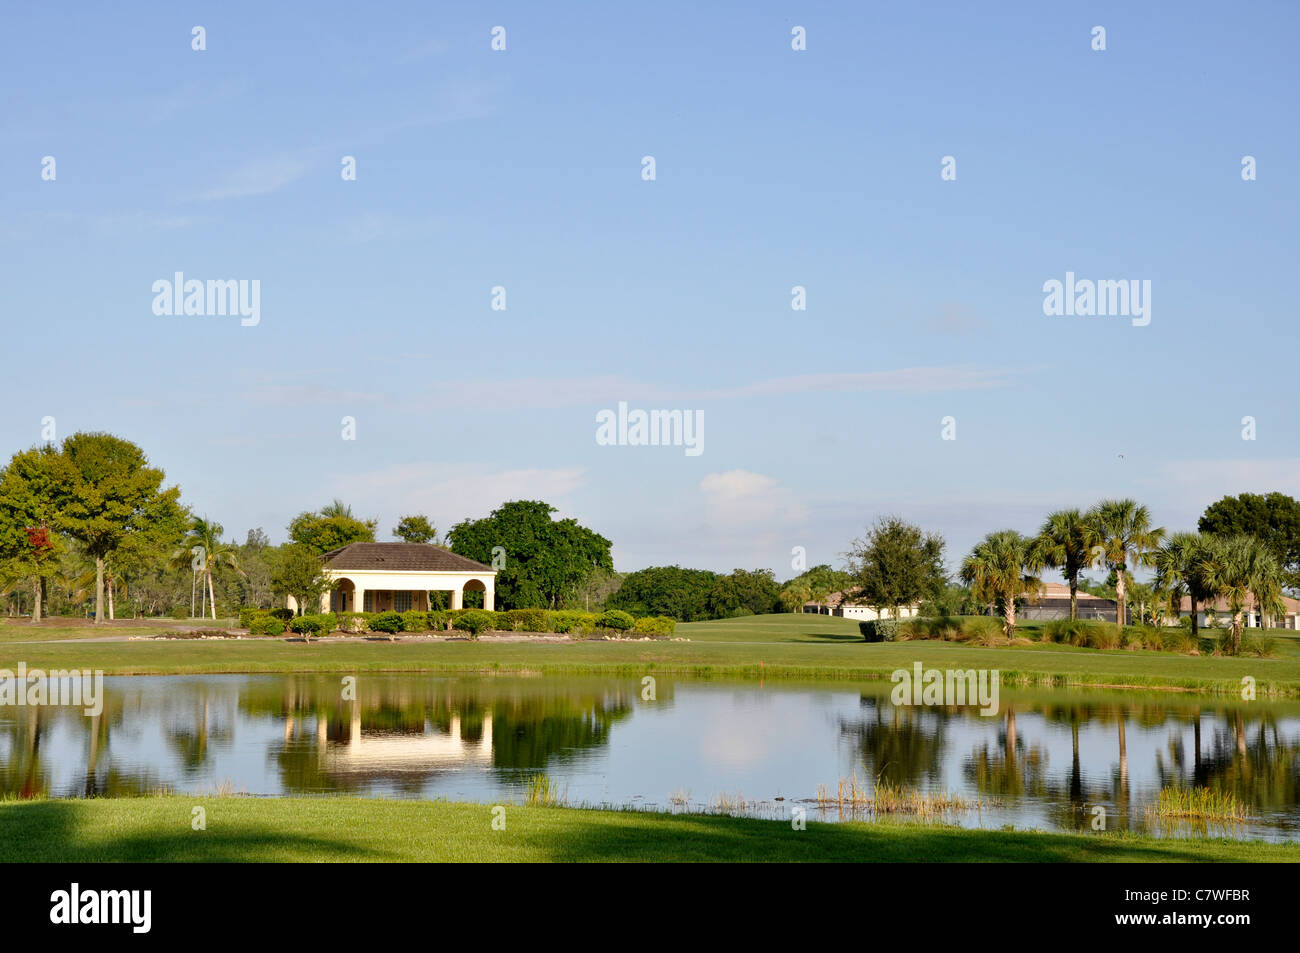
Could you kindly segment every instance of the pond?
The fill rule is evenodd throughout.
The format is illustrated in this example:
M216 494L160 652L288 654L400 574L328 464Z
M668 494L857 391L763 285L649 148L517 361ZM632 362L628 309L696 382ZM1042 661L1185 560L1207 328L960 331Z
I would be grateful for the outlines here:
M1079 830L1124 828L1171 836L1205 833L1276 840L1295 839L1300 828L1300 703L1252 703L1176 693L1002 692L998 714L984 717L976 707L895 707L888 682L807 685L658 679L652 690L632 679L361 675L351 685L340 676L220 676L108 677L100 716L69 707L0 707L0 791L11 797L109 796L159 792L262 795L339 794L502 803L522 801L541 775L567 804L675 810L720 810L781 819L801 809L811 821L872 817L892 796L905 817L929 816L966 826ZM1247 816L1233 821L1193 822L1157 815L1155 805L1162 789L1190 785L1231 796Z

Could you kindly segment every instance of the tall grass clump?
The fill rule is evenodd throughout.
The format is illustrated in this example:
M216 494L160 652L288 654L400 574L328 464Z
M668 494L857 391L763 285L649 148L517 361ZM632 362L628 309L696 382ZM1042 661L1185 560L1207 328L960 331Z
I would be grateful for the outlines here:
M534 774L527 779L525 790L525 803L530 806L551 807L561 806L567 803L567 789L562 794L546 774Z
M1166 787L1159 792L1155 810L1158 816L1210 820L1245 821L1251 816L1247 807L1230 792L1218 791L1203 787Z

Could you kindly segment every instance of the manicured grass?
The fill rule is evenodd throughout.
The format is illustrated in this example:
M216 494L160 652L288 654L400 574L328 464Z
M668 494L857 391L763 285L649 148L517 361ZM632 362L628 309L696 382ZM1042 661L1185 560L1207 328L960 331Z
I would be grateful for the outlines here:
M91 639L107 637L150 637L160 635L170 630L223 629L238 625L237 619L225 618L214 621L205 619L120 619L96 625L90 619L57 617L49 617L36 625L25 619L0 618L0 642L57 641L75 639Z
M0 803L0 862L195 861L675 861L978 861L1073 862L1300 861L1300 845L1208 839L1159 839L1116 833L1080 834L967 830L944 826L891 823L810 823L798 832L788 822L715 816L504 806L505 830L492 829L492 805L346 798L204 798L161 797ZM206 830L194 831L191 825L195 805L206 810Z
M920 662L927 667L999 669L1004 684L1026 686L1100 686L1179 689L1239 694L1243 676L1254 677L1260 697L1300 697L1300 656L1294 636L1277 636L1279 657L1270 659L1194 656L1148 651L1103 651L1044 643L1015 646L983 647L932 641L874 644L821 637L839 632L827 623L857 627L853 621L806 615L783 615L681 626L686 641L536 643L447 641L294 642L271 638L230 641L147 641L73 644L59 641L19 644L12 640L0 643L0 668L13 669L20 660L30 667L100 669L109 674L347 672L526 673L640 676L651 672L700 678L829 680L886 678L895 670ZM767 638L739 638L760 633Z

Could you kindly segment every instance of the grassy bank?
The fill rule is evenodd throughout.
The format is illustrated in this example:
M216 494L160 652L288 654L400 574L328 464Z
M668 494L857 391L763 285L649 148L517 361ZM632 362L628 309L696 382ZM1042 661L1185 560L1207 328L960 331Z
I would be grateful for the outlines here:
M1267 659L1194 656L1148 651L1104 651L1045 643L991 647L932 641L868 644L844 636L855 622L800 614L682 625L678 630L688 641L534 643L485 641L303 642L269 638L232 641L20 642L10 638L0 641L0 668L12 669L22 660L28 667L101 669L109 674L348 672L517 673L613 675L633 677L654 673L700 678L830 680L883 678L918 661L927 667L998 669L1006 686L1100 686L1178 689L1239 695L1243 676L1255 677L1260 697L1300 697L1300 645L1294 637L1278 637L1279 657Z
M0 803L0 862L31 861L684 861L1004 861L1071 862L1300 861L1300 845L1216 840L1165 840L1121 834L1072 834L966 830L944 826L885 823L809 823L805 831L794 831L788 822L714 816L505 806L505 830L492 830L492 806L460 803L369 800L342 797L273 799L161 797ZM190 824L195 805L206 809L206 830L194 831Z

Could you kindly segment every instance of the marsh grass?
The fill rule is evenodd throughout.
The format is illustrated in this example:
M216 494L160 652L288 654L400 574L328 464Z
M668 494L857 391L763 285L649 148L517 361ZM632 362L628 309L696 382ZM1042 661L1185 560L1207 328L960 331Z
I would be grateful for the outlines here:
M1230 792L1217 791L1202 787L1167 787L1160 791L1154 810L1158 817L1207 820L1245 821L1251 817L1249 809Z
M567 787L561 792L557 786L545 774L534 774L527 779L524 795L526 805L534 807L551 807L566 806L568 802L568 791Z
M819 786L815 800L819 809L825 811L833 808L842 813L847 812L851 814L909 816L923 818L937 818L949 814L992 807L992 802L978 800L972 801L946 792L928 793L908 789L889 781L877 778L873 787L869 789L861 783L855 771L850 777L839 777L834 794L824 785Z

